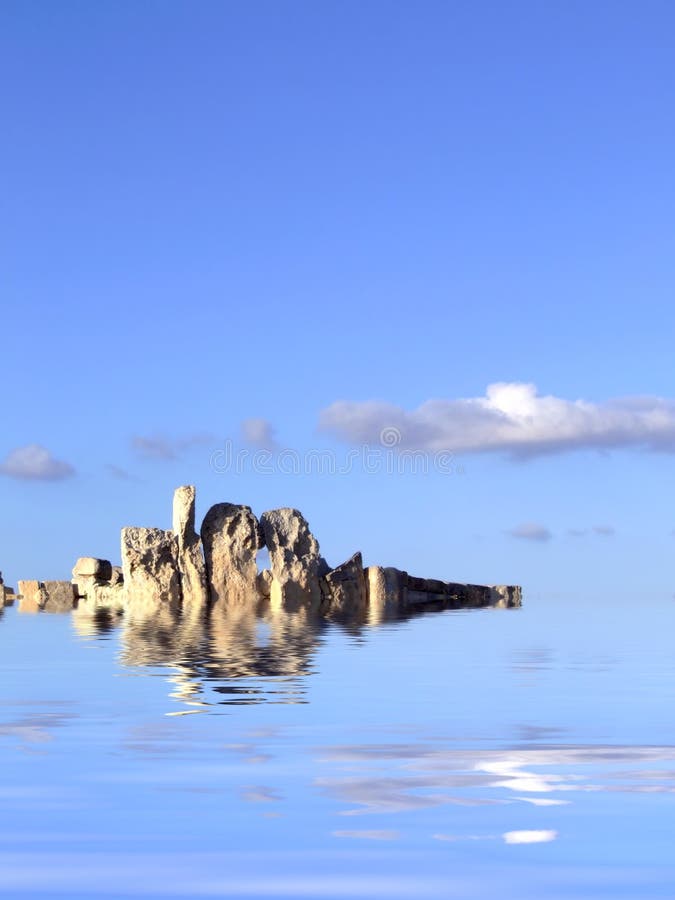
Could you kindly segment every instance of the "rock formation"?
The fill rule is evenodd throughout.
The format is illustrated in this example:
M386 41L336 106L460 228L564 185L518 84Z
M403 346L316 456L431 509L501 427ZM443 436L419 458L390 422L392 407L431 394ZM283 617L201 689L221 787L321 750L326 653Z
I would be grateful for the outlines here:
M92 557L83 557L78 559L72 571L72 580L76 590L78 608L80 612L101 612L105 611L111 614L121 612L124 607L123 579L121 567L111 565L110 561Z
M402 584L402 572L394 568L387 568L379 566L369 566L365 573L369 600L368 613L370 624L376 624L394 618L404 606L405 600L405 590Z
M0 574L0 607L13 605L15 597L14 589L5 585L1 571Z
M124 527L121 534L121 548L124 589L127 603L137 606L159 607L166 606L178 609L181 603L181 581L177 563L178 543L172 532L156 528Z
M318 611L322 600L320 578L328 568L320 555L318 542L311 532L308 523L298 510L290 508L280 508L263 513L260 520L265 543L269 551L272 576L270 601L274 609L292 611L304 606L313 612Z
M364 570L360 552L332 570L322 557L318 543L301 512L289 507L264 512L259 523L249 506L221 502L209 508L201 527L201 541L195 526L195 487L183 485L175 491L173 505L173 531L140 527L123 527L121 537L122 567L112 565L108 560L94 557L80 557L72 570L72 582L19 581L18 586L21 611L68 610L77 607L78 614L95 616L129 612L138 621L158 613L183 614L183 626L190 634L208 607L210 621L227 611L229 623L246 622L247 629L256 613L269 608L273 614L296 614L298 622L318 615L342 623L378 623L428 609L486 607L513 608L521 605L521 588L513 585L471 585L416 577L393 567L371 566ZM270 568L258 573L257 554L265 546L269 552ZM0 573L0 598L4 599L6 590ZM197 616L185 616L185 612L199 612Z
M180 575L183 604L185 608L201 609L208 603L208 590L205 561L200 538L195 529L196 490L194 486L181 486L174 492L173 507L173 531L177 541L177 562Z
M211 603L226 606L250 604L252 599L257 596L257 567L256 556L263 543L260 526L250 507L228 503L220 503L211 507L204 518L201 529L210 599Z
M323 597L321 607L321 611L326 617L338 620L349 620L360 621L365 618L368 605L368 587L363 566L361 553L357 552L349 560L327 573L321 581L321 585Z

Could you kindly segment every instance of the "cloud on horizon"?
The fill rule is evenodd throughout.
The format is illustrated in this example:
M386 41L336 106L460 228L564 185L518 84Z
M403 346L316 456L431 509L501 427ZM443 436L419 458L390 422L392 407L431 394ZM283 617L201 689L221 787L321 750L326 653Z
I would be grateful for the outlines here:
M214 435L203 433L177 438L171 438L163 435L145 436L136 435L132 438L131 445L135 452L142 458L151 460L170 461L178 459L187 451L197 446L203 446L214 441Z
M31 444L11 450L0 466L0 473L8 477L19 480L57 481L72 477L75 473L75 469L70 463L57 459L43 446L36 444Z
M603 450L633 448L675 453L675 401L654 396L619 397L599 404L579 399L572 401L549 395L539 395L535 384L502 382L489 385L484 397L428 400L413 410L378 401L360 402L337 401L320 412L319 428L348 443L375 444L433 452L474 453L499 452L518 459L582 449Z

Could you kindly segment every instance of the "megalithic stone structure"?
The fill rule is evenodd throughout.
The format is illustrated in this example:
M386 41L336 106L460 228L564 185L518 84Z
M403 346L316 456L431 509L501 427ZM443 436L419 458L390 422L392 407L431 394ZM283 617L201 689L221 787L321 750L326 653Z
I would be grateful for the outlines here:
M327 572L328 568L321 556L318 542L311 532L306 519L296 508L280 508L263 513L260 520L265 543L269 551L272 576L270 602L274 610L294 611L304 607L313 612L319 612L322 599L320 579Z
M259 522L249 506L220 502L208 510L198 535L195 524L196 488L187 485L176 488L173 501L173 529L123 527L121 535L122 567L112 566L108 560L82 556L74 566L72 582L19 581L18 586L21 611L67 610L77 606L78 613L113 614L129 611L143 615L160 611L185 613L198 611L201 615L188 617L193 626L202 619L201 612L207 608L216 616L219 608L233 612L229 621L248 621L237 616L271 608L271 612L298 613L297 620L315 614L340 622L375 624L426 609L490 607L514 608L522 605L521 587L513 585L472 585L416 577L394 567L371 566L364 570L360 552L332 570L321 555L319 544L299 510L288 507L265 511ZM269 551L270 568L258 573L257 554L265 545ZM0 573L0 601L6 594Z
M220 503L211 507L204 518L201 528L201 536L204 552L210 600L214 605L229 606L255 603L258 596L257 583L257 551L263 547L262 535L258 521L250 507L229 503Z
M181 486L175 490L173 501L173 530L177 543L177 560L181 583L182 596L184 608L199 609L206 607L209 597L206 569L201 540L195 529L196 490L194 486Z
M124 527L121 533L121 549L125 599L126 604L139 607L169 607L176 610L180 608L182 599L180 574L178 567L178 542L172 532L154 528Z

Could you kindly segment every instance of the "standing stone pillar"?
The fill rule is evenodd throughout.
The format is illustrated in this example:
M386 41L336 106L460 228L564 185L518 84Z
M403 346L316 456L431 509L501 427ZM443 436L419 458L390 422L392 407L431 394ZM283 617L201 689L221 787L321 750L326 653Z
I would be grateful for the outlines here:
M325 562L320 555L319 543L310 531L308 523L298 510L290 508L282 508L262 513L261 522L265 543L269 550L272 577L270 603L273 611L293 611L304 608L317 613L322 600L320 578L326 571Z
M195 529L195 511L196 491L194 486L181 486L175 490L173 502L173 532L177 541L177 561L180 574L183 602L185 608L199 609L204 607L208 601L208 591L205 562L200 538Z
M221 503L213 506L207 513L201 526L201 537L204 549L208 587L211 603L226 607L248 605L254 608L258 601L257 576L257 552L262 546L262 537L258 521L250 507L228 503Z
M162 607L178 610L181 604L181 586L177 560L178 543L172 532L154 528L124 527L121 533L121 549L124 586L127 604L137 607L143 607L148 611Z

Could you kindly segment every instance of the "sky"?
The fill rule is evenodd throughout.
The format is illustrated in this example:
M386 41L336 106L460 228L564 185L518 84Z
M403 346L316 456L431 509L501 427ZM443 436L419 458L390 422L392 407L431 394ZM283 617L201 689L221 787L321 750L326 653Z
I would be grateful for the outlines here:
M119 559L119 528L131 524L170 527L172 488L195 483L200 518L215 501L246 503L257 513L280 505L301 508L333 566L360 549L367 564L395 565L418 575L462 581L524 584L526 596L673 597L675 406L674 332L675 9L667 2L295 2L58 2L0 2L0 76L3 94L0 296L3 366L0 394L0 566L7 580L67 577L78 555Z

